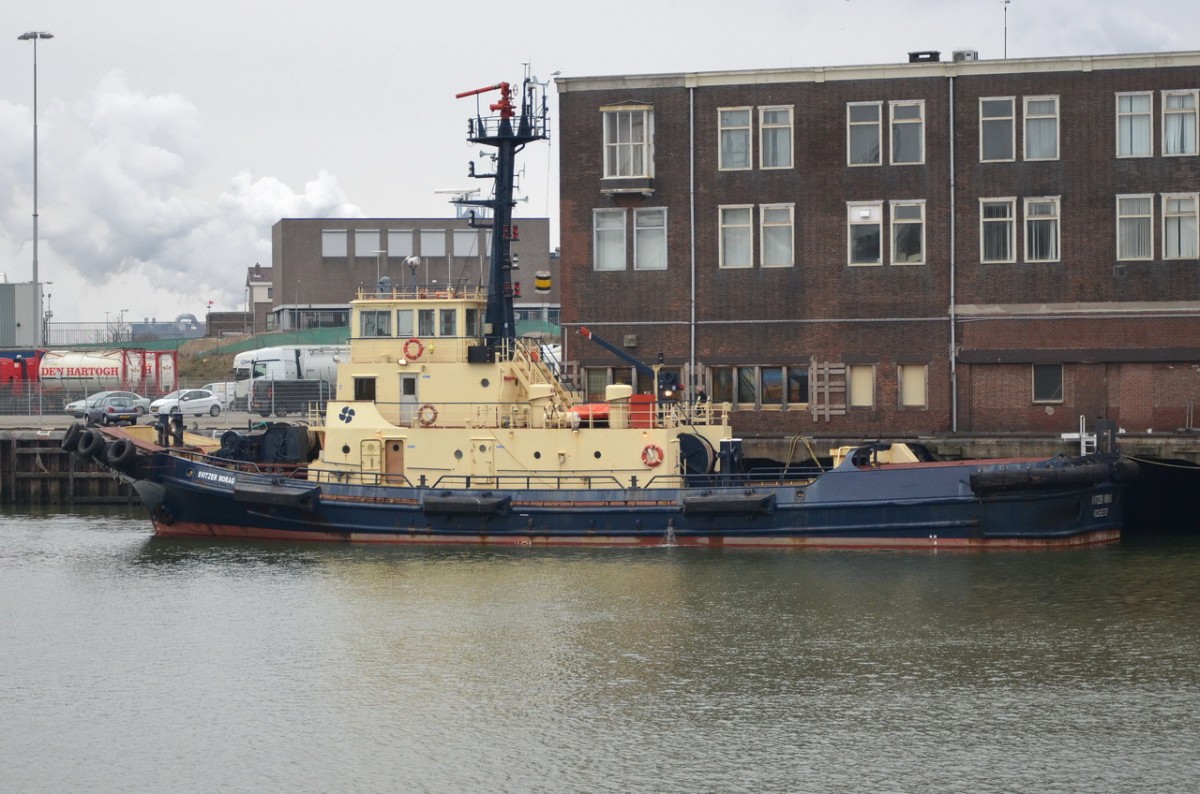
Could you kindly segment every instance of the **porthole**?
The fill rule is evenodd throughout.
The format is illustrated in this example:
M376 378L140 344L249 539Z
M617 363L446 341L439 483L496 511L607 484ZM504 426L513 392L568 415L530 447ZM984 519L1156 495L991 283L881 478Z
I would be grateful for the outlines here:
M487 378L483 378L480 383L481 383L481 387L486 388L490 386L490 380Z
M344 455L348 455L349 454L351 450L350 446L347 444L342 447L342 451Z
M455 459L460 460L463 458L464 454L462 450L455 450L454 455Z
M594 452L594 456L597 460L601 458L601 452L598 450Z
M541 455L540 451L535 451L533 454L534 459L540 459Z

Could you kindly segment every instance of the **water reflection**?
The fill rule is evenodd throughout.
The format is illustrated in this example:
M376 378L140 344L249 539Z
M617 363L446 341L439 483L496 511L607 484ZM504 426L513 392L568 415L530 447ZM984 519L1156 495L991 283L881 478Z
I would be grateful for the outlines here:
M490 791L840 791L1187 790L1200 770L1190 746L1199 726L1200 544L1186 539L1057 552L956 553L343 546L150 538L140 513L0 517L0 597L8 607L0 627L0 668L8 678L0 699L10 729L0 735L9 789L333 790Z

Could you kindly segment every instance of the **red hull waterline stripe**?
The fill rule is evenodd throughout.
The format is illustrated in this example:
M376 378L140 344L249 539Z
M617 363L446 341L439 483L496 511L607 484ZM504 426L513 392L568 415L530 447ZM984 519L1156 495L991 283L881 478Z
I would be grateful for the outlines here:
M932 549L1023 549L1074 548L1112 543L1120 540L1120 529L1106 529L1060 538L1032 538L1010 537L986 538L945 538L934 535L920 538L844 538L805 536L787 537L737 536L703 537L679 536L670 540L662 536L640 537L601 535L582 536L435 534L416 532L390 533L369 533L303 532L199 523L178 522L168 525L154 522L155 534L165 537L196 537L313 542L446 545L549 546L652 546L759 548L891 548Z

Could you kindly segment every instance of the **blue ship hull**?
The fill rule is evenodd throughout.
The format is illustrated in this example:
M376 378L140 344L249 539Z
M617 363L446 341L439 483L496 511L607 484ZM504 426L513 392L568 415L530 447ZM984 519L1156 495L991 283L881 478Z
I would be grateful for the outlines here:
M1131 464L1115 456L1059 457L1042 462L935 462L903 466L857 467L848 462L809 481L765 483L745 479L731 485L670 489L454 489L340 484L243 471L217 461L160 450L142 452L115 469L134 483L159 534L343 542L586 545L1014 547L1071 546L1110 542L1120 537L1124 483L1133 475Z

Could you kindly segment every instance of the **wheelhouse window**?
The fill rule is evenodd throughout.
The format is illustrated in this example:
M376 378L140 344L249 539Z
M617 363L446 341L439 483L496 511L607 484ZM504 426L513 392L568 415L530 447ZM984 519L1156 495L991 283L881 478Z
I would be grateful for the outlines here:
M881 102L870 103L851 103L847 105L847 114L848 162L850 166L881 165Z
M891 119L891 164L918 164L924 162L924 101L894 101L889 103Z
M752 206L727 206L719 208L720 220L720 258L719 267L724 268L747 268L753 266L753 239Z
M1152 112L1152 94L1147 92L1141 93L1124 93L1116 95L1117 157L1144 157L1153 155Z
M1200 250L1200 238L1198 238L1197 194L1188 195L1163 195L1163 254L1165 259L1196 259Z
M925 210L924 202L893 202L891 206L892 240L891 260L893 264L923 264L925 260L924 252L925 248L924 218Z
M648 177L652 175L651 141L653 116L650 108L614 108L603 111L604 137L604 178Z
M761 214L761 261L763 267L790 267L794 265L794 205L764 205L760 208Z
M759 109L760 127L760 147L761 169L782 169L791 168L793 164L792 144L793 132L793 111L791 106L784 107L764 107Z
M1015 199L985 199L980 201L980 219L981 223L980 238L981 244L980 255L982 263L1010 263L1015 261Z
M1025 199L1025 258L1027 262L1054 262L1060 260L1060 249L1059 198Z
M343 258L348 256L347 237L347 230L322 230L322 254L323 258Z
M1150 195L1139 196L1117 196L1117 260L1146 260L1152 258L1154 249L1153 232L1153 210L1154 198Z
M752 160L751 107L725 108L718 111L719 117L720 156L719 170L743 170L751 168Z
M881 251L882 241L882 202L872 202L870 203L852 203L848 205L848 265L882 265Z
M432 309L420 309L418 312L418 337L431 337L435 335L435 311Z
M1058 97L1054 96L1024 97L1024 114L1025 129L1024 152L1026 160L1054 160L1059 158L1059 140Z
M594 255L594 269L598 271L617 271L626 269L626 234L625 230L626 212L622 209L594 209L594 237L593 241Z
M398 309L396 312L396 336L404 338L409 338L414 336L414 309Z
M457 309L449 308L451 309L439 309L439 336L446 337L453 337L457 335Z
M667 246L666 219L667 213L666 208L634 209L634 270L667 270ZM624 242L622 234L622 247Z
M391 335L391 313L387 311L361 311L360 316L360 337L378 337Z
M1197 121L1198 105L1197 100L1198 91L1163 91L1163 156L1197 155L1198 151L1197 146Z
M1063 403L1063 368L1061 364L1032 364L1033 403Z
M985 162L1010 161L1015 160L1015 98L1011 97L980 98L980 159Z

